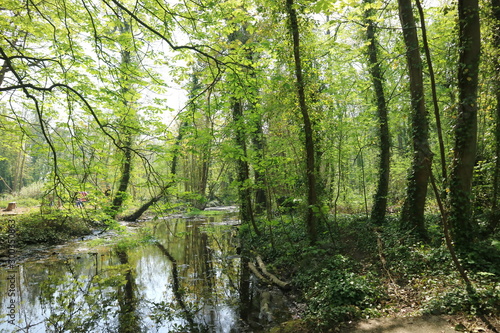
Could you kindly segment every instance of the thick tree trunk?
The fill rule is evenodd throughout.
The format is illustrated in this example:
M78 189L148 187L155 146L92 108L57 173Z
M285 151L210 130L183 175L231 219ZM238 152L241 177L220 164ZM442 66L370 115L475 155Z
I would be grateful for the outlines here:
M371 213L371 220L378 225L382 225L384 221L387 208L387 199L389 187L390 163L390 138L388 120L388 111L385 97L383 84L384 80L380 64L378 60L377 40L375 33L375 24L372 18L375 11L369 6L365 13L365 20L367 27L366 38L368 42L368 52L369 70L376 98L379 136L379 141L380 153L377 188ZM367 5L373 4L373 0L364 0Z
M122 100L121 102L124 109L126 109L127 113L121 121L121 134L123 138L121 141L120 148L123 153L123 160L121 168L121 173L117 190L113 199L111 207L109 209L109 214L114 218L119 214L127 196L127 192L130 181L132 169L132 161L133 153L132 149L134 142L134 136L133 129L137 121L136 116L136 112L130 104L130 100L127 96L131 89L131 84L127 81L126 75L122 75L120 84L122 85L121 92L120 90ZM132 65L131 51L122 48L121 53L121 63L122 71L127 71ZM123 35L130 32L130 26L124 21L120 31Z
M410 173L408 177L407 196L403 208L401 218L401 225L402 229L412 232L414 235L422 239L427 239L424 217L424 212L427 190L433 156L428 143L428 116L425 104L424 95L424 88L422 70L422 62L420 56L418 37L412 7L411 0L398 0L400 21L402 26L404 40L406 48L406 54L410 84L412 129L413 149L413 158Z
M454 157L451 171L449 201L450 199L450 221L452 234L458 248L467 248L471 243L474 233L472 218L472 208L471 199L473 170L476 158L477 140L477 94L480 51L480 28L478 0L459 0L458 4L459 20L459 49L458 88L459 94L458 111L455 129Z
M316 243L317 239L317 224L318 217L315 210L319 209L319 205L316 185L316 174L315 151L312 125L306 101L305 92L305 85L302 70L302 62L300 52L300 39L297 15L293 0L287 0L286 5L287 13L289 17L290 27L290 31L292 36L295 67L296 83L299 106L301 111L304 128L305 140L306 164L307 190L307 203L308 205L306 219L306 224L308 236L312 244Z

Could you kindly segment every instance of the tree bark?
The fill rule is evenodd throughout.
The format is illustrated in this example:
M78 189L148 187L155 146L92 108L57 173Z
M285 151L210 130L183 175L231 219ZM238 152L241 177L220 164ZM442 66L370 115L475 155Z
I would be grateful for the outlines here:
M316 183L315 148L313 134L313 130L305 95L305 86L302 69L302 61L300 53L300 38L297 14L295 9L293 0L286 0L286 8L289 19L291 36L292 35L296 82L296 86L299 105L304 127L306 160L307 194L307 206L306 223L307 233L311 244L315 244L317 240L317 223L318 218L315 210L319 210L319 206Z
M474 234L474 229L472 221L472 205L471 201L473 168L476 160L477 140L477 96L480 50L481 45L480 38L480 28L478 0L459 0L458 5L459 44L458 85L459 97L455 133L454 156L450 178L450 191L449 195L450 209L450 222L452 234L458 248L469 248Z
M367 26L366 37L368 44L368 50L367 50L369 65L369 70L373 87L375 92L377 108L377 114L379 138L379 144L380 152L377 188L371 213L371 220L377 225L382 225L384 221L387 208L387 199L389 187L390 165L390 137L388 121L388 111L385 97L383 84L384 80L380 64L378 59L378 55L376 33L376 28L372 18L375 13L374 9L369 6L365 13L365 22ZM373 0L365 0L366 5L373 4Z
M422 62L420 56L418 36L412 7L411 0L398 0L399 10L399 15L403 31L403 36L406 48L406 55L409 77L411 101L412 134L413 156L411 169L407 182L407 196L404 203L400 222L402 229L410 232L420 239L426 239L427 235L424 218L424 211L428 185L433 155L430 149L428 141L428 114L425 106L423 76L422 71Z

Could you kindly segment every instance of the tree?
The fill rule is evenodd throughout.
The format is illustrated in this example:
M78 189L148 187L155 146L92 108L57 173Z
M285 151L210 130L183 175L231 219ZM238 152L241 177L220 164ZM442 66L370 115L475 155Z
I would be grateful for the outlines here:
M236 159L238 191L241 218L243 223L249 225L251 224L256 234L260 236L260 232L255 222L252 201L251 182L247 150L247 127L244 121L245 120L243 112L244 108L242 93L245 89L237 83L237 75L230 75L229 79L234 82L229 82L232 87L233 95L230 99L230 105L232 112L232 117L234 128L234 136L236 152ZM237 40L243 45L244 56L247 56L244 46L248 39L248 34L244 26L240 28L236 27L236 30L229 35L229 43L233 42Z
M471 201L473 170L476 161L477 139L477 93L479 77L479 66L481 47L481 39L478 0L459 0L458 6L459 46L458 75L458 95L457 115L454 132L455 136L454 151L449 188L450 222L452 234L459 249L464 249L470 246L475 231L472 220L472 208Z
M307 195L307 207L306 220L307 234L312 244L316 243L317 237L317 224L320 206L318 201L316 177L316 172L315 149L312 124L306 100L305 87L305 83L303 78L302 61L300 50L300 34L296 8L293 0L286 0L286 11L288 16L290 27L290 33L292 37L296 84L296 91L304 128L305 143L306 161Z
M398 0L399 15L403 32L403 37L406 48L406 55L411 101L412 142L413 152L412 164L409 176L407 182L407 195L403 207L401 218L401 225L403 229L411 231L418 237L423 239L427 238L424 217L424 211L427 193L427 187L430 174L433 154L431 152L428 140L428 117L424 95L424 87L422 69L422 62L420 56L418 36L413 11L411 0Z
M388 114L387 104L384 92L384 80L380 63L378 59L378 55L376 33L376 27L373 18L375 11L372 7L373 0L366 0L365 4L367 8L364 12L364 16L366 27L366 39L368 43L368 47L367 51L368 57L370 75L376 98L379 141L380 152L377 188L371 213L371 220L378 225L382 225L384 221L387 208L387 199L389 187L390 161L390 140Z

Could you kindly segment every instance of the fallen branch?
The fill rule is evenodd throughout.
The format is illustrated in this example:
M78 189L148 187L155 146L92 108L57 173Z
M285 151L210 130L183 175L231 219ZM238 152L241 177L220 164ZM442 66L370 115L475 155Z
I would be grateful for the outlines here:
M290 290L291 288L290 284L281 280L271 273L268 272L266 267L261 257L257 256L256 260L259 266L260 270L251 262L247 263L250 269L258 279L270 285L275 285L283 290Z

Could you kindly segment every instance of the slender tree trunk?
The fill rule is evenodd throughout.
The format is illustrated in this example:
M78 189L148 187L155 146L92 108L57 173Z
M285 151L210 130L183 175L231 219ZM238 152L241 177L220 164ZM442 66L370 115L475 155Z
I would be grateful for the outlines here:
M17 158L16 157L15 168L13 171L14 176L12 189L14 190L12 191L19 193L22 187L23 181L24 170L26 158L25 148L24 133L21 136L20 145Z
M384 80L380 64L378 59L378 55L376 33L376 28L372 18L375 13L374 9L370 7L374 0L364 0L368 7L365 11L365 22L367 26L366 38L368 42L368 52L369 70L373 87L375 92L377 107L377 116L378 124L380 153L377 188L371 213L371 220L377 225L382 225L384 221L387 208L387 199L389 187L390 163L390 138L388 120L388 111L385 97L383 84Z
M256 189L255 192L255 201L256 213L258 214L262 213L266 209L267 211L267 201L268 203L265 187L265 174L261 171L260 167L254 168L254 176ZM260 117L259 117L255 125L256 130L252 134L252 141L255 151L257 162L258 163L262 162L264 148L265 144L262 129L262 121Z
M307 191L308 189L307 202L308 206L307 208L306 223L307 231L311 244L317 243L317 229L318 217L315 210L319 209L319 205L317 191L315 152L313 133L312 125L306 101L305 92L305 86L302 69L302 61L300 53L300 38L297 14L295 9L293 0L286 0L286 8L289 19L291 36L292 35L296 82L298 100L304 127L305 141L306 163Z
M237 163L237 171L238 191L240 206L240 212L242 224L251 224L256 234L260 236L260 232L255 222L252 206L251 194L251 190L249 186L249 166L247 160L246 142L245 137L243 121L243 107L240 101L232 98L233 121L235 125L235 135L234 133L237 148L240 150L236 163Z
M449 195L450 207L450 221L452 234L458 248L467 248L471 243L474 233L472 218L472 206L471 199L473 170L476 158L477 140L477 96L480 50L480 28L478 0L459 0L458 4L459 22L459 42L458 89L459 97L457 118L455 128L454 156L450 180L450 191Z
M448 176L447 175L446 157L442 131L441 121L436 88L435 77L427 37L426 27L423 9L420 0L415 0L418 10L420 18L420 22L422 33L423 46L426 58L429 74L431 86L433 106L434 110L434 114L436 123L436 130L438 137L439 148L441 163L441 173L442 179L446 180Z
M424 95L424 89L422 69L422 62L420 56L418 37L411 1L412 0L398 0L399 10L399 15L403 31L403 36L406 48L406 54L410 85L411 105L413 156L411 169L407 182L407 196L403 206L401 218L401 227L405 230L410 231L416 236L422 239L426 239L427 235L424 218L424 211L428 184L433 156L428 143L428 116L425 104Z

